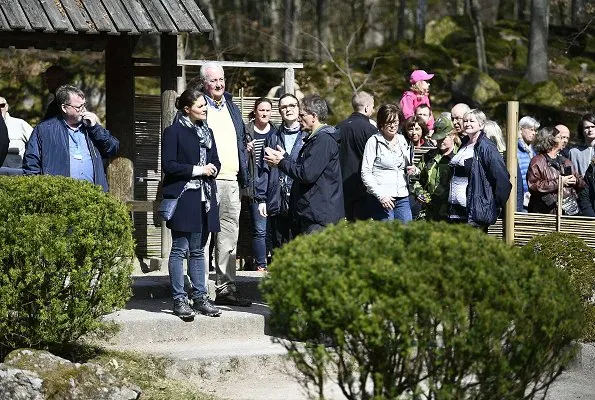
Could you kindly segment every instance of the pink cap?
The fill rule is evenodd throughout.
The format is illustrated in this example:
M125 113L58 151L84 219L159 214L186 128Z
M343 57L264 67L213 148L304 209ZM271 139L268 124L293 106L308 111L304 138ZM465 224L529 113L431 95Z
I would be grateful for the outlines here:
M419 81L423 81L431 79L434 77L434 74L428 74L426 71L422 70L416 70L411 73L410 80L411 84L414 84Z

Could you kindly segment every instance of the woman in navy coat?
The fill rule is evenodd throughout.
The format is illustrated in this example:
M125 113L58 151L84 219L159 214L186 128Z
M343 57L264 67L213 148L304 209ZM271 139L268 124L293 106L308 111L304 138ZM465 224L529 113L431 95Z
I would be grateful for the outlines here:
M164 131L162 138L162 169L165 174L163 184L163 198L179 198L174 215L166 224L172 234L172 244L168 265L174 305L174 314L184 319L191 318L197 313L212 316L220 316L220 311L208 299L206 285L204 248L210 232L220 231L216 193L215 178L221 167L212 131L206 124L207 109L206 100L199 90L187 89L176 101L177 115L173 124ZM184 289L184 280L183 261L188 253L188 274L190 279L192 304L189 303L188 296Z

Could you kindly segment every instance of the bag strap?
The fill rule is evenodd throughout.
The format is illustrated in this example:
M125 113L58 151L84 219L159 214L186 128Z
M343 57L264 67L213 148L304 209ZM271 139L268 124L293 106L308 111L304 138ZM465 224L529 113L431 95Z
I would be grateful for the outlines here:
M180 200L179 199L182 195L188 188L190 183L188 183L190 182L186 183L181 192L177 197L176 200Z

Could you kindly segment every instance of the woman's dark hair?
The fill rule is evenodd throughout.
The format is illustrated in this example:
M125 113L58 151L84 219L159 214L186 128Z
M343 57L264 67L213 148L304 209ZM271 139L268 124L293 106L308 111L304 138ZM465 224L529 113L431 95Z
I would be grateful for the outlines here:
M589 143L586 143L586 139L584 135L584 122L589 122L595 124L595 114L590 113L586 113L588 114L583 115L577 126L577 137L582 139L585 144L589 145Z
M533 142L533 148L537 154L543 154L548 152L552 150L556 145L556 137L560 132L554 127L542 127L537 133Z
M377 124L379 129L383 128L387 125L393 122L399 122L401 113L400 107L395 104L383 104L379 109L377 113Z
M429 132L427 125L423 120L423 119L417 116L411 116L411 117L407 119L404 123L404 132L407 134L410 128L414 127L417 123L421 128L422 130L422 134L420 138L426 138ZM408 135L405 136L408 137Z
M184 113L184 107L191 107L199 98L205 96L202 92L196 88L189 88L184 91L176 100L175 105L176 109Z
M255 101L253 110L248 114L248 119L250 120L255 118L255 110L256 112L258 106L263 103L265 102L272 106L272 104L271 100L266 97L261 97L256 100Z
M291 98L295 99L299 109L300 103L299 99L293 94L291 93L285 93L280 97L278 101L280 105L281 100L287 97L291 97Z

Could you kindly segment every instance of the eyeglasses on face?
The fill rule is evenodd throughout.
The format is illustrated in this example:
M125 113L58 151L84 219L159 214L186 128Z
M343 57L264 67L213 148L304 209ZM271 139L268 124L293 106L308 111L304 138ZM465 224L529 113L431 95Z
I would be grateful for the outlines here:
M78 112L80 112L85 109L86 109L86 103L84 103L78 106L73 106L72 104L64 103L65 106L69 106L71 107Z
M305 116L312 115L312 113L304 112L302 112L298 114L299 118L303 119Z
M224 83L225 82L225 78L223 77L221 78L215 79L211 79L207 81L210 84Z
M463 117L453 117L451 118L453 122L456 121L463 121Z
M291 103L289 104L280 106L279 109L280 110L294 109L298 107L298 104L296 103Z
M584 126L583 129L585 132L591 130L591 129L595 129L595 125L592 125L588 126Z

